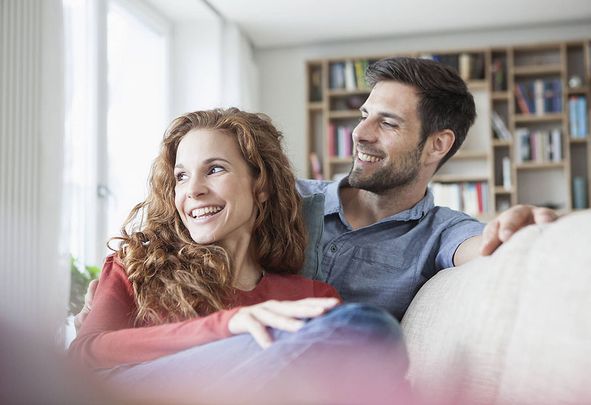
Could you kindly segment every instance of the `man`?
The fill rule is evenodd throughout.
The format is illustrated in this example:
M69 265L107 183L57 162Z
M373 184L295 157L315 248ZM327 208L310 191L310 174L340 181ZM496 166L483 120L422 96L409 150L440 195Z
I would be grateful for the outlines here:
M323 220L312 218L311 247L318 247L316 258L304 270L304 275L331 283L347 301L370 303L385 308L400 320L418 289L441 269L460 265L482 254L489 255L515 231L528 224L552 221L557 218L552 210L527 206L515 206L485 226L465 214L433 205L433 197L427 187L436 170L459 149L476 116L474 101L465 84L454 70L440 63L421 59L400 57L381 60L370 66L366 74L372 91L361 109L362 118L352 134L356 152L350 175L339 183L301 179L298 185L301 195L323 199ZM86 305L76 319L78 326L88 312L90 305ZM86 296L86 303L91 304L94 283Z
M400 320L420 287L441 269L460 265L482 254L489 255L516 230L528 224L554 220L557 216L551 210L526 206L512 207L486 226L466 215L446 208L433 206L433 197L427 187L433 175L461 146L476 116L474 101L464 82L452 68L439 63L422 59L400 57L381 60L370 66L365 74L372 91L360 110L362 118L353 133L355 155L350 175L338 183L302 179L298 185L302 195L324 194L324 226L320 245L322 249L318 266L305 267L305 275L333 284L345 300L370 303L387 309Z

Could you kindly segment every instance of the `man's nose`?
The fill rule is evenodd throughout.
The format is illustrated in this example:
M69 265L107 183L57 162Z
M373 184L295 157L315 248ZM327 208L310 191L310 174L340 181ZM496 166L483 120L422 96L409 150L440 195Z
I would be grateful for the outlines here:
M362 119L357 125L354 129L352 135L354 143L370 143L375 142L375 129L369 121L368 119Z

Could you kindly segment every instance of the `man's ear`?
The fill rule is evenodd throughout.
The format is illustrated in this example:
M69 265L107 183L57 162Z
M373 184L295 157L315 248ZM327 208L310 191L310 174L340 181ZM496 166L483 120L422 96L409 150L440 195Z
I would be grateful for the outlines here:
M446 128L445 130L434 133L429 136L424 147L425 159L425 163L428 164L437 163L443 159L449 151L453 145L455 140L455 136L454 132Z

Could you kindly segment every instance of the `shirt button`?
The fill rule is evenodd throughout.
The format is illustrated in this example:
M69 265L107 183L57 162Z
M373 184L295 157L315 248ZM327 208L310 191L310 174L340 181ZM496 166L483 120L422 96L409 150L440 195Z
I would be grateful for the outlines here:
M337 246L335 244L331 244L330 249L331 252L334 253L338 250Z

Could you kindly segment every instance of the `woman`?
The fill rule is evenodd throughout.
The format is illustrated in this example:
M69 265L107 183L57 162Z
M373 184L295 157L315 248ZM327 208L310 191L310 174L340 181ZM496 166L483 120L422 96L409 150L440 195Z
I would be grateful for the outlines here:
M266 117L233 109L189 113L174 120L165 134L161 150L152 168L149 193L145 201L134 207L122 229L119 249L106 260L90 313L70 348L71 356L121 385L142 384L146 397L178 400L195 399L195 393L217 399L222 393L243 396L264 392L269 400L269 386L278 387L277 396L289 389L280 383L288 378L315 375L313 383L318 386L310 398L325 398L338 382L331 377L323 378L324 370L334 366L335 354L359 353L359 345L370 339L384 343L388 353L399 353L399 329L388 316L376 309L362 306L343 306L320 318L339 303L338 293L330 285L306 279L295 274L303 265L306 240L300 201L289 162L281 147L281 135ZM371 359L373 369L373 355L369 354L362 359ZM395 373L406 364L404 358ZM170 389L163 394L163 385Z

